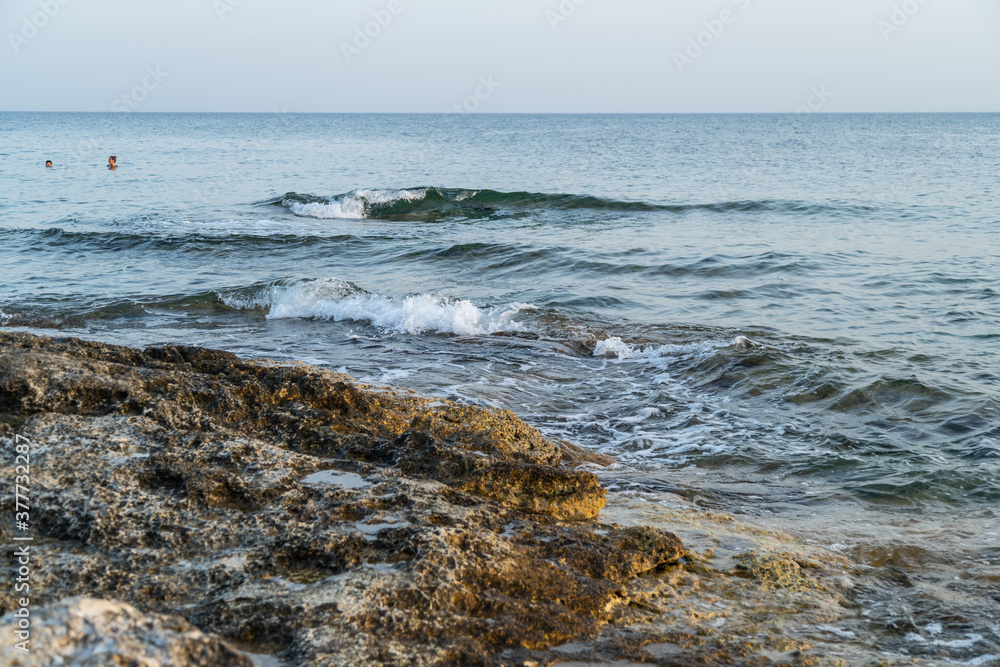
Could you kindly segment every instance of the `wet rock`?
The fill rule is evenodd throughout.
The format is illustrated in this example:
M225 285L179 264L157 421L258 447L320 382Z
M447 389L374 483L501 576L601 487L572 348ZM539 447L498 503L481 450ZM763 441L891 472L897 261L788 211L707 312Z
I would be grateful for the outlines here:
M572 468L582 458L572 449L549 441L509 412L479 409L356 384L347 377L308 367L245 362L230 353L176 346L142 351L75 340L0 333L0 438L7 447L16 433L32 441L33 527L37 552L32 586L49 601L83 595L134 606L145 614L177 615L201 629L263 654L277 654L292 664L500 665L505 651L533 651L544 665L552 661L551 646L614 636L629 624L656 612L633 602L632 582L678 565L687 555L676 536L649 528L622 528L594 523L606 495L594 475ZM13 512L13 497L2 489L0 512ZM11 592L0 589L0 602L12 605ZM0 523L0 539L9 539L9 527Z
M761 554L754 552L750 552L739 557L739 562L734 569L734 575L754 580L758 582L764 590L779 589L801 590L811 585L803 570L803 564L807 567L817 567L807 561L803 563L791 557L780 554Z
M251 659L235 650L219 638L205 634L179 617L142 613L128 605L78 596L35 611L32 627L32 637L24 652L7 640L0 644L0 664L16 667L41 667L56 664L117 667L123 665L150 667L253 667ZM12 614L0 619L0 636L11 638L18 621Z

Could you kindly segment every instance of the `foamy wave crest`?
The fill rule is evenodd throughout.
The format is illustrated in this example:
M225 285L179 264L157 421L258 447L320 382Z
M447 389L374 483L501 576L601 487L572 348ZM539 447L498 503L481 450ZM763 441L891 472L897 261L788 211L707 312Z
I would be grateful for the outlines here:
M296 216L323 219L363 219L368 217L369 213L374 206L391 204L402 201L418 201L426 197L427 189L417 189L415 190L358 190L338 196L325 202L290 202L289 208Z
M222 295L222 300L231 307L243 309L267 308L267 319L319 319L366 322L382 329L399 333L417 334L429 331L462 335L487 335L504 331L523 331L527 326L516 318L522 311L536 309L532 304L514 303L492 307L481 307L470 301L439 294L421 294L395 297L367 292L346 281L331 279L271 286L253 295Z
M711 341L687 344L672 344L643 346L626 343L619 337L611 337L597 343L593 353L594 357L615 357L620 360L644 359L650 360L691 356L695 354L708 353L728 346L725 342Z

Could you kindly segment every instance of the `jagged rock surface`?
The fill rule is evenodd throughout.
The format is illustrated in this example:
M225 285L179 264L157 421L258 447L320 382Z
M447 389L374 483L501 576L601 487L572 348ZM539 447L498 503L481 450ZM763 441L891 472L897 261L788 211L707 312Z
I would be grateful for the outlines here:
M84 665L91 667L120 667L124 664L145 667L253 667L252 660L229 646L217 637L208 636L179 617L141 613L133 607L121 603L80 597L68 599L37 611L29 650L21 651L8 640L0 644L0 664L12 667L44 667L51 664ZM17 625L13 615L0 619L0 636L11 638Z
M244 362L230 353L181 346L139 350L81 341L0 333L0 436L7 446L16 433L32 440L33 547L38 555L31 585L44 604L79 595L119 601L149 614L171 614L254 652L276 654L294 664L522 664L525 659L552 662L551 646L607 634L650 612L630 603L630 581L680 562L687 554L677 537L655 529L606 526L595 522L605 496L595 476L566 466L574 451L554 444L508 412L479 409L359 386L346 377L306 367ZM13 496L4 488L0 508L8 516L13 510ZM0 599L12 609L13 593L3 590Z

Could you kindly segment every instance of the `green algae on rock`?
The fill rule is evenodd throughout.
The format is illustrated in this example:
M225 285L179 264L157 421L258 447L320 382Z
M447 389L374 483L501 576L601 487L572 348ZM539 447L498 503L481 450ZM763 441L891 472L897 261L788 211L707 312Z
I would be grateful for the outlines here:
M0 337L0 439L24 436L32 441L35 546L40 555L33 583L49 603L82 595L133 606L145 614L178 615L201 630L261 653L274 653L295 664L509 664L510 655L615 633L624 621L653 613L631 604L630 580L680 564L687 554L679 539L663 531L595 525L606 494L592 474L564 467L574 452L549 441L510 413L425 400L411 395L359 386L342 376L306 367L244 362L230 353L183 347L138 350L75 340L2 333ZM13 510L13 497L0 496L0 510ZM0 597L9 608L12 594L4 589Z
M289 449L326 458L343 458L394 467L405 475L433 479L503 501L512 506L545 512L562 519L594 519L603 505L604 492L593 476L555 468L566 453L511 413L431 401L391 391L367 391L349 382L347 377L307 367L247 364L231 353L176 346L141 351L69 339L49 342L32 336L4 334L0 339L4 349L0 370L0 410L15 419L42 412L95 416L112 414L142 416L166 428L233 431L281 442Z

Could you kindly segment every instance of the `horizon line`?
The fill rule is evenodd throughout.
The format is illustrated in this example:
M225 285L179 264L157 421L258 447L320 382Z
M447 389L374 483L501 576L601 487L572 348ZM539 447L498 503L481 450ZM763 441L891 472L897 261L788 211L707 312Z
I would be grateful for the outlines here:
M371 115L468 116L666 116L752 115L761 116L838 116L861 115L979 115L1000 114L1000 110L992 111L853 111L805 112L792 111L774 112L750 111L650 112L553 111L545 112L522 111L514 112L467 112L463 113L414 111L286 111L282 110L260 111L92 111L67 110L0 110L0 114L70 114L131 115L206 114L287 115Z

